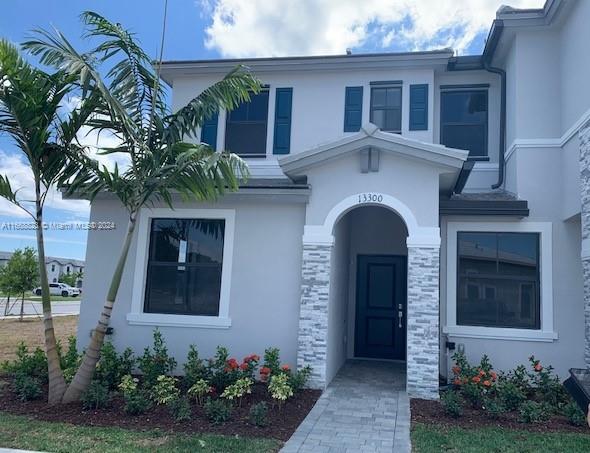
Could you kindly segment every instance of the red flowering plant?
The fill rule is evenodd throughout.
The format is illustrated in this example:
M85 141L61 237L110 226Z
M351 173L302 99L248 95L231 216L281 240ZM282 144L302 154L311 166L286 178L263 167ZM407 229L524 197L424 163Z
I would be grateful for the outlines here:
M564 388L561 384L559 377L553 373L553 366L545 366L533 355L528 358L533 371L528 373L531 390L536 394L536 399L546 402L558 410L568 402L568 397Z
M453 377L452 383L474 407L481 407L483 402L495 388L498 377L496 372L494 371L487 355L483 356L479 364L475 366L470 365L464 353L455 353L452 358L456 364L452 367Z

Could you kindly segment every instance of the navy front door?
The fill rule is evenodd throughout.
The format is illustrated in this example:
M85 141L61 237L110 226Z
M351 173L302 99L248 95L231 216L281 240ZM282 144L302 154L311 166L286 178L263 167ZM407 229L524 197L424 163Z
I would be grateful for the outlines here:
M405 360L406 354L406 282L407 276L405 256L382 255L359 255L357 259L357 288L355 338L355 357Z

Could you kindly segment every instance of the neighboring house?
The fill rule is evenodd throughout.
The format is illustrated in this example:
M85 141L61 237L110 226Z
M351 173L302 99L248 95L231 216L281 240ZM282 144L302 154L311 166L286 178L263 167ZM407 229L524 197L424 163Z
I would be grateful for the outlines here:
M174 211L163 205L142 211L111 321L115 346L140 352L151 340L151 330L158 326L168 340L170 351L182 362L192 342L204 357L212 356L217 345L225 345L236 357L278 346L286 363L313 366L312 385L323 389L348 357L401 360L407 363L407 389L410 395L437 398L440 374L448 378L454 346L475 362L487 353L497 370L512 368L534 354L565 378L568 368L590 365L590 292L584 301L581 250L587 282L590 277L590 76L590 1L548 0L543 9L519 10L503 7L498 12L482 55L456 57L451 50L404 53L201 61L172 61L164 63L161 76L173 87L173 108L178 108L239 64L244 62L265 82L265 89L248 104L208 120L201 131L202 142L238 153L248 161L253 176L238 192L213 203L176 203ZM87 254L89 269L79 325L80 348L85 347L102 305L126 229L89 232ZM125 226L128 213L107 194L92 203L91 221L113 221Z
M48 281L51 283L57 283L61 274L76 274L81 273L82 275L84 271L85 261L66 258L46 257L45 261L46 263L46 269L48 276ZM9 252L0 252L0 266L5 265L10 259L13 253ZM82 288L83 278L83 274L82 277L78 279L76 285L78 288Z

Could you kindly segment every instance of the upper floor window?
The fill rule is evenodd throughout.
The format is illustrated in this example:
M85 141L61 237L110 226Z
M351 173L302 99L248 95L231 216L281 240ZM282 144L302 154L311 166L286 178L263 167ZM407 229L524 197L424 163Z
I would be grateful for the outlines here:
M371 98L370 121L382 130L388 132L401 133L401 116L402 90L401 86L377 86L371 88Z
M540 316L539 233L482 232L458 232L457 289L457 325L530 329L540 329Z
M228 112L227 117L225 135L225 149L241 156L250 157L266 157L266 151L268 114L269 93L267 89L257 94L252 94L250 101L242 103L233 110Z
M450 90L441 92L441 144L453 148L468 150L470 158L487 158L488 152L488 91L481 90Z

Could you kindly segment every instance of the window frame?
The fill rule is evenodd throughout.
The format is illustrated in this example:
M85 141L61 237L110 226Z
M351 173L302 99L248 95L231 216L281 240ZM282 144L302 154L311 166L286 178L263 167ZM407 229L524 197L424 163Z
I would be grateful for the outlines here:
M379 129L385 132L398 134L402 136L404 119L403 116L403 103L404 105L403 98L403 84L398 82L385 82L381 83L377 82L371 82L370 86L369 95L369 121L373 124L375 124L373 120L374 119L373 110L373 91L377 89L385 89L392 88L399 89L400 93L400 106L399 104L400 120L399 130L393 130ZM395 110L392 108L378 108L378 110Z
M442 331L450 337L466 338L505 339L525 341L539 341L550 342L556 340L559 334L554 330L553 313L553 287L552 226L552 222L498 222L494 221L484 222L456 221L447 223L446 228L446 292L446 319ZM540 330L530 329L457 325L458 236L459 232L521 233L539 233L539 277L540 293Z
M173 210L169 208L145 208L140 211L137 228L138 234L135 267L132 295L131 308L127 316L128 323L132 325L179 326L209 328L228 328L232 325L229 313L235 222L235 209L194 209L186 208ZM144 303L146 291L151 224L152 218L189 219L219 219L225 221L225 232L223 250L219 311L218 316L211 316L179 314L144 313Z
M523 327L519 328L534 331L540 331L541 313L540 286L541 282L540 267L540 234L536 232L530 232L476 231L464 229L457 232L457 241L456 254L457 270L455 284L457 287L456 295L459 291L461 277L468 277L468 273L461 273L459 267L460 260L459 239L460 235L473 233L494 235L503 234L526 235L535 235L536 239L536 249L537 259L536 270L534 279L530 277L518 276L521 280L519 284L519 295L522 290L523 280L528 284L533 285L538 290L538 318L539 328L527 328ZM496 272L488 274L484 273L479 273L473 276L474 278L485 279L491 279L507 281L512 280L512 276ZM478 299L487 298L486 290L491 289L497 294L497 287L493 286L488 283L468 283L467 288L469 285L478 287ZM457 325L463 327L481 327L500 328L519 329L518 327L498 326L486 326L483 324L459 324L457 320ZM458 310L459 308L457 303L456 312L456 318L459 317ZM498 264L498 258L496 255L496 264ZM468 297L468 287L467 292L466 297ZM537 318L534 323L537 324Z
M486 118L484 123L485 135L485 139L484 143L485 147L485 155L481 156L473 156L469 155L467 159L473 161L481 161L486 162L490 160L489 153L489 125L490 113L489 90L489 85L485 84L482 86L475 85L475 86L464 85L450 86L441 86L440 91L439 124L439 142L444 145L443 141L445 124L443 120L443 98L445 94L454 93L467 93L484 92L486 95L486 103L487 107L486 114ZM456 126L465 126L472 125L471 123L447 123Z
M267 158L269 153L268 150L269 145L268 140L270 126L274 132L274 106L272 112L273 116L273 120L271 124L271 102L276 102L276 95L272 97L272 92L269 86L264 86L256 96L264 92L267 94L267 108L265 124L264 145L264 151L260 153L249 153L243 154L235 153L243 159L248 159L252 158L257 160ZM227 150L227 141L228 125L230 122L231 111L224 110L223 125L223 148ZM261 121L240 121L241 124L261 124ZM219 119L218 120L218 126L219 124Z

